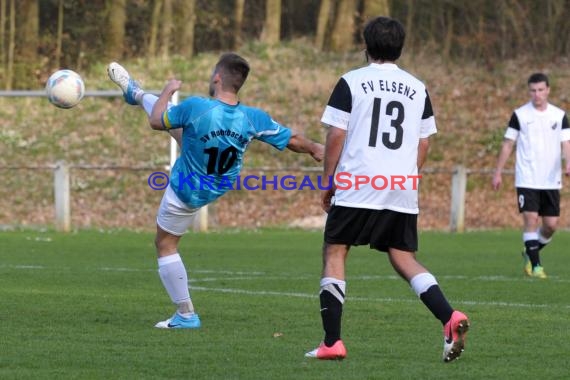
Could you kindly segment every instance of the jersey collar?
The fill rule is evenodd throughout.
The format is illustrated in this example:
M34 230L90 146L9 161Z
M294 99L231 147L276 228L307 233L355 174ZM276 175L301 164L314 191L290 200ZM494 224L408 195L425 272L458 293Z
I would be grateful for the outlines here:
M386 70L394 70L398 69L398 66L396 64L392 63L381 63L383 64L375 63L370 63L369 66L372 67L379 69Z

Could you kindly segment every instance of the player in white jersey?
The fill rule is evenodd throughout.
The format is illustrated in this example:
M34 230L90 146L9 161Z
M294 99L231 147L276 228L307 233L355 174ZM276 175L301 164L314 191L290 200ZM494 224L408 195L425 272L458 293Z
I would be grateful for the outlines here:
M321 120L328 129L325 147L324 178L336 178L336 183L322 193L322 207L328 214L324 236L322 277L320 283L320 299L321 315L325 336L319 347L307 353L306 357L321 359L343 359L347 352L341 337L341 319L346 287L345 276L345 262L351 246L369 244L371 248L386 252L395 271L410 284L413 290L443 326L444 334L443 361L448 362L459 357L464 349L465 336L469 327L469 321L466 315L450 306L433 275L416 260L415 253L417 249L418 172L426 158L430 135L437 132L430 99L423 83L394 64L401 54L405 37L404 28L397 20L379 16L368 23L363 32L369 65L349 72L342 76L333 91Z
M232 188L242 166L243 156L252 140L256 139L282 150L286 147L294 152L309 153L316 161L321 161L323 156L323 146L276 122L262 110L244 105L239 101L238 92L247 78L250 68L246 60L235 53L225 53L220 58L213 70L210 80L210 98L193 96L178 105L169 104L169 99L182 86L180 81L172 80L167 83L159 97L144 92L119 63L111 63L108 68L109 78L121 88L127 103L141 106L149 117L150 126L157 130L169 130L181 147L181 153L171 171L169 185L163 196L156 219L157 229L155 241L158 258L159 276L170 298L177 308L173 316L156 324L156 328L200 328L201 322L190 297L187 271L178 252L178 242L193 221L199 208L213 201ZM202 186L201 179L207 179L209 186Z
M502 182L502 171L516 143L515 185L517 193L519 211L523 217L523 239L525 247L522 253L524 261L524 273L529 276L543 279L547 277L540 261L540 250L550 242L559 222L561 178L561 155L565 158L565 174L570 176L570 129L567 116L564 111L548 102L548 97L550 90L548 78L544 73L534 73L529 78L527 83L531 100L527 103L514 111L508 124L492 181L493 189L498 190Z

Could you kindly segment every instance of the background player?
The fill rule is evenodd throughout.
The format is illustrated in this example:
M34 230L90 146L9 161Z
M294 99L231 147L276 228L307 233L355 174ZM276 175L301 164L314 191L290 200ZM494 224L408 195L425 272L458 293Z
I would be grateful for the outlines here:
M502 171L516 143L515 185L517 193L519 211L523 217L523 239L525 247L523 251L524 265L524 273L529 276L543 279L547 277L540 260L540 250L550 242L559 222L560 208L561 170L561 145L565 159L565 174L570 175L570 129L567 116L564 111L548 102L550 90L548 77L542 73L533 73L527 82L530 97L530 101L513 112L506 131L492 182L493 189L498 190L502 182ZM541 216L543 221L539 227Z
M209 92L213 98L193 97L188 98L178 105L169 104L169 99L182 86L180 81L172 80L167 83L159 97L144 92L123 67L116 63L111 63L108 68L109 78L122 89L126 102L132 105L141 105L148 115L151 128L158 130L183 130L173 134L181 146L181 153L171 171L170 184L163 196L157 215L157 230L155 242L158 255L159 274L163 284L172 301L177 305L177 310L171 318L156 324L157 328L200 328L201 322L195 311L189 292L187 271L178 252L178 244L181 237L187 230L200 208L220 197L231 188L241 170L243 155L252 140L256 139L282 150L286 147L296 152L310 154L316 161L321 161L323 156L323 146L276 122L264 111L244 105L239 101L238 92L247 78L250 68L246 60L234 53L226 53L221 56L214 69L210 79Z
M416 175L425 161L429 145L429 136L437 132L429 96L423 83L394 64L400 56L405 38L404 28L398 21L384 17L379 17L367 23L363 33L369 65L343 75L334 89L321 120L328 128L325 148L324 179L331 178L336 171L371 177L382 174L386 177ZM371 248L387 253L392 266L401 277L410 283L413 290L444 327L444 341L443 360L449 362L460 356L464 348L465 335L469 327L469 321L465 314L454 310L447 302L434 276L416 260L417 236L418 191L409 179L401 189L377 191L370 187L342 190L333 188L322 193L322 206L328 213L324 236L322 277L320 283L320 302L322 322L325 333L324 340L319 347L307 353L307 357L322 359L343 359L346 355L346 349L341 338L341 317L346 294L345 265L350 246L369 244Z

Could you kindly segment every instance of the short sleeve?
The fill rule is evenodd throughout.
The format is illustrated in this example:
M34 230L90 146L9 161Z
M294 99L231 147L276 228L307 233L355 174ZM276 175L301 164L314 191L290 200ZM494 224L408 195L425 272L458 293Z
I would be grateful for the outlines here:
M256 131L254 137L256 139L273 146L278 149L281 150L285 149L291 138L292 133L290 129L276 122L267 114L261 111L256 114L256 119L254 123Z
M422 116L420 127L420 138L426 138L436 133L437 133L437 129L435 119L431 102L428 91L426 89L425 94L424 108Z
M193 98L188 98L178 105L174 105L168 108L162 115L162 122L165 129L174 129L183 127L187 125L190 118L191 113L193 106Z
M345 130L347 129L351 111L352 111L352 96L350 88L347 82L343 77L337 83L330 96L329 101L322 116L321 121L323 124L340 128Z
M567 116L565 113L562 120L561 136L562 134L561 139L563 141L570 141L570 127Z
M506 131L504 137L506 139L512 140L516 141L520 132L520 123L518 117L515 112L513 112Z

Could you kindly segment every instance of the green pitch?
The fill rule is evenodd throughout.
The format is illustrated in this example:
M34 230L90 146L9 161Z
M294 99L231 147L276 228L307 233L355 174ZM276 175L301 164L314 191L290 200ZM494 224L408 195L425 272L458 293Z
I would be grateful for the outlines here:
M543 264L550 278L542 281L523 278L519 249L522 245L519 232L480 232L461 235L421 233L419 259L435 274L453 306L466 312L473 322L463 357L449 365L441 362L442 337L440 323L425 309L404 281L397 278L383 255L362 247L351 251L347 268L347 298L344 315L343 335L349 354L343 362L309 361L302 354L318 345L322 335L317 294L320 271L321 233L290 230L264 230L260 231L189 234L183 240L181 252L189 271L192 298L204 324L201 330L167 331L152 328L157 321L167 318L174 310L158 279L151 233L83 231L66 235L50 232L0 232L0 379L444 379L519 379L526 378L567 379L570 303L568 292L570 281L570 234L561 231L543 254Z

